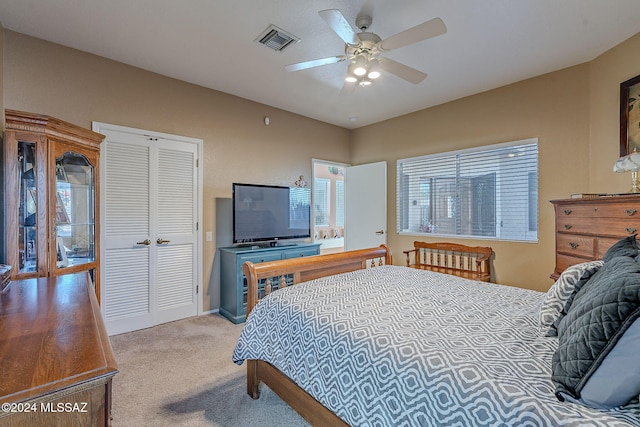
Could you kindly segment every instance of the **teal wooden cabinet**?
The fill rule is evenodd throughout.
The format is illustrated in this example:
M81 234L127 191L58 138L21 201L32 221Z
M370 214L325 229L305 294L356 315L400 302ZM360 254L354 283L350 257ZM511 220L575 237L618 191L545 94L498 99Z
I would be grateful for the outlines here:
M315 243L286 246L266 247L255 248L251 247L226 247L220 248L220 314L236 324L245 322L248 289L246 279L242 271L242 266L247 260L255 263L317 255L320 253L320 243Z

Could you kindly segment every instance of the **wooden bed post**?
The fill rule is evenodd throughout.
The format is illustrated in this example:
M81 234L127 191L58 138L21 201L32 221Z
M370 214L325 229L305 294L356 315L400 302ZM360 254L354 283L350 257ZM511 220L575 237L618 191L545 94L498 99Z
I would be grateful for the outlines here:
M257 361L255 360L246 360L247 364L247 392L254 400L259 398L260 394L259 389L260 381L258 376Z

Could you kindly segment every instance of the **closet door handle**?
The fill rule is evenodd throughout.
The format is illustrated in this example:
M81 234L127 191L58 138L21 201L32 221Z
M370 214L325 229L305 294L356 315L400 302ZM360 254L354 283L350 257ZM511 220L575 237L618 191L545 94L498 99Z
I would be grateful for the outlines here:
M169 241L171 240L166 240L161 238L158 238L156 242L158 244L162 244L171 242Z
M150 238L149 240L148 238L146 239L145 240L141 242L137 242L136 245L143 245L147 246L151 244Z

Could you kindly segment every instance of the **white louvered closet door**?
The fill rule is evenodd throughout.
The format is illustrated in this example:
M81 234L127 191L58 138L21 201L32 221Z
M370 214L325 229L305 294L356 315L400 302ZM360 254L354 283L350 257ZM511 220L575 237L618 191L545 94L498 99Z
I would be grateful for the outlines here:
M195 315L197 311L196 290L196 258L195 254L197 239L196 214L195 210L197 177L196 170L196 147L192 144L178 144L174 141L157 141L157 179L156 244L157 254L155 258L156 264L153 269L157 272L156 281L157 286L156 299L156 323L164 323Z
M102 308L108 333L112 335L132 331L191 316L197 315L197 187L197 146L191 143L114 131L103 132L106 136L102 156L104 160L103 199L102 274L103 282Z

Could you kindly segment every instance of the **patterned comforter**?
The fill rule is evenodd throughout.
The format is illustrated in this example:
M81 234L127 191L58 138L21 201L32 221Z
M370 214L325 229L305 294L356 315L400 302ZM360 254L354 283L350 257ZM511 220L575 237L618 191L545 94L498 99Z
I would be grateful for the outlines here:
M427 271L395 266L383 266L320 279L276 291L260 302L249 316L233 354L233 362L240 364L247 359L261 359L271 363L328 408L352 426L596 426L640 426L640 405L637 401L617 410L601 411L556 399L551 378L551 359L557 345L557 337L544 337L538 326L538 309L545 294L529 290L474 281Z

